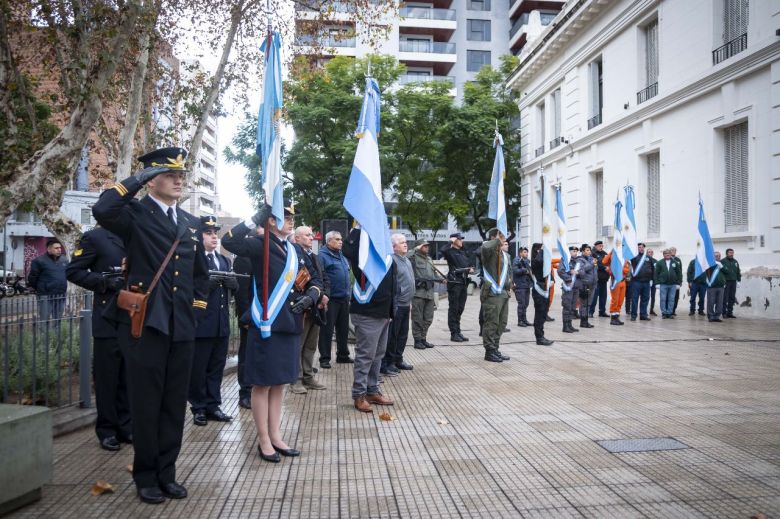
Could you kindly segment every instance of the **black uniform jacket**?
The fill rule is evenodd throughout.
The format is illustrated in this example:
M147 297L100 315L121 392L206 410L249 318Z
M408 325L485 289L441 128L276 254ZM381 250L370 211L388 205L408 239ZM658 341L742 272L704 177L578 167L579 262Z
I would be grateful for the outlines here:
M319 300L322 293L322 283L317 270L309 256L299 245L289 242L284 242L274 235L269 233L271 241L269 251L269 282L268 293L270 297L280 278L283 274L287 259L287 248L294 247L299 261L299 269L305 266L311 277L303 292L298 292L295 288L291 289L279 313L271 326L271 332L301 334L303 330L303 315L291 313L290 306L302 295L308 295L315 303ZM256 236L245 238L252 231L242 222L231 229L222 239L221 243L223 248L236 255L250 258L258 298L262 298L263 266L263 249L265 236L261 237ZM242 317L242 322L247 322L254 326L254 321L250 318Z
M388 318L392 319L394 310L394 301L396 289L396 266L394 260L387 273L369 302L361 303L354 297L350 303L350 313L377 318ZM359 252L361 231L357 227L350 231L348 238L343 247L343 254L350 262L355 278L355 282L360 283L363 273L359 266Z
M103 318L103 314L109 302L116 297L116 291L105 290L105 279L102 273L109 272L115 267L121 267L122 261L125 256L124 244L119 236L101 227L97 227L84 233L71 257L71 261L66 269L67 280L77 285L94 292L92 320L92 335L96 338L116 338L116 323Z
M196 338L205 338L226 337L230 335L229 320L229 307L231 291L220 284L219 286L214 288L209 291L207 299L207 307L198 318L198 322L196 330ZM229 272L231 269L231 263L225 256L214 251L215 258L219 265L219 271Z
M208 289L208 269L197 218L177 207L177 226L173 225L157 203L148 196L136 201L133 196L143 187L135 177L129 177L109 190L105 191L93 208L94 217L102 226L120 236L125 244L127 255L129 285L146 291L176 238L181 241L149 299L144 327L151 327L166 335L171 335L174 341L194 341L196 325L196 311L201 312L207 308L206 298ZM130 324L128 312L117 307L115 300L109 303L104 315L109 319Z
M240 323L246 324L240 319L249 309L252 302L253 292L251 285L251 278L246 278L242 277L237 279L238 289L235 294L235 304L236 316ZM252 275L252 266L249 257L236 256L233 265L234 273Z

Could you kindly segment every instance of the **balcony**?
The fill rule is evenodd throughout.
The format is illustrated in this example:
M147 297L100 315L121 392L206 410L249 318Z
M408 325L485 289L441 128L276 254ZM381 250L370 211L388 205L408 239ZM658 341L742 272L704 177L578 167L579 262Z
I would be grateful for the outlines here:
M400 85L416 84L437 81L444 81L453 84L454 86L455 80L454 76L423 75L407 74L399 76L398 81Z
M403 23L403 19L447 20L452 21L456 20L456 11L451 9L422 8L420 7L404 7L399 10L399 13Z
M448 41L454 33L457 27L456 16L456 11L451 9L415 7L403 7L399 9L399 27L403 33L417 35L432 36L434 40L441 41Z
M725 60L747 49L747 33L745 33L722 46L712 51L713 65L716 65Z
M296 52L302 54L314 54L328 56L342 55L343 56L356 56L356 41L354 37L346 37L342 38L330 35L324 36L320 38L316 38L310 35L302 35L295 40Z
M519 16L513 23L509 33L509 45L511 50L515 53L521 49L527 41L534 39L556 18L558 12L542 12L534 10L534 11L524 13Z
M566 0L510 0L509 17L513 18L519 14L524 12L528 12L535 9L545 9L549 10L560 11L566 2Z
M549 149L551 150L559 146L562 142L562 137L559 136L552 140L549 144Z
M432 71L433 75L445 76L449 74L457 58L454 43L432 41L426 40L414 39L408 40L402 38L399 42L399 48L398 59L403 63L409 67L423 67Z
M545 149L543 145L541 146L535 150L535 157L538 157L545 153Z
M401 40L399 43L399 52L432 54L451 55L454 57L456 53L455 47L455 43L425 41L413 40L414 41Z
M640 104L654 97L658 94L658 84L659 83L655 82L637 93L637 104Z
M587 124L588 130L589 130L601 124L602 122L602 115L603 114L599 113L598 114L589 119L588 118Z

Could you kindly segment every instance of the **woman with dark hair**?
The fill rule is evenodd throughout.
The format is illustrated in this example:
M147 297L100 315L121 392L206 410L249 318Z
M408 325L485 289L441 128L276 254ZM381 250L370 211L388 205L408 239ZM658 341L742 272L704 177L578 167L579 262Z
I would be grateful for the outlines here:
M544 257L541 243L533 243L531 250L532 259L531 264L532 277L534 282L532 294L534 305L534 333L537 345L549 346L554 342L544 337L544 324L546 320L549 304L549 299L547 283L547 279L543 277Z

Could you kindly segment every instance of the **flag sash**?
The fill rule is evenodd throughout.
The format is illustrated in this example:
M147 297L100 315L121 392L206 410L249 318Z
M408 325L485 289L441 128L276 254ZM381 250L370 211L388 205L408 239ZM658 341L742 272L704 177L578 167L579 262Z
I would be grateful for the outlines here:
M254 323L259 330L263 338L267 338L271 336L271 327L281 310L294 284L298 271L298 258L294 246L288 244L287 249L287 257L283 273L279 278L274 289L269 298L268 305L268 319L263 321L263 306L258 297L256 285L256 280L253 276L253 299L251 309L251 315Z
M372 283L367 280L366 281L364 290L360 288L360 284L356 279L353 285L353 295L360 304L368 303L372 298L376 291L376 287L374 287ZM392 257L388 256L385 261L388 271L390 269L392 262Z
M503 251L500 251L504 260L502 266L501 272L499 274L499 282L497 283L492 277L487 270L483 268L483 274L485 278L490 284L490 288L494 295L498 295L502 292L507 280L509 259L507 254Z

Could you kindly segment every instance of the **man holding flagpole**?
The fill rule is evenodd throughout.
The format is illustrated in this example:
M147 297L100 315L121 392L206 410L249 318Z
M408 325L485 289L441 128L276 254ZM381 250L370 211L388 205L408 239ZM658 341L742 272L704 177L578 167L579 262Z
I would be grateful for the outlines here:
M720 253L715 251L708 227L701 196L699 196L699 212L697 228L698 234L694 262L694 279L705 273L706 285L706 299L707 317L710 322L721 322L720 315L722 311L723 295L725 284L725 277L722 272L723 266L720 261Z
M537 345L548 346L554 343L544 337L544 324L548 319L548 314L552 285L551 281L552 271L552 253L553 241L550 209L547 194L547 186L544 176L540 171L542 214L542 243L533 243L531 251L531 271L533 283L532 297L534 302L534 332Z
M391 255L390 235L382 195L381 178L377 137L380 130L380 113L381 99L378 82L369 75L366 79L366 87L356 134L359 140L343 206L354 218L359 226L352 229L344 246L343 255L350 261L355 280L350 308L350 313L355 330L356 342L353 370L354 378L351 394L357 411L372 413L371 405L394 405L393 400L383 395L379 388L379 377L381 362L386 350L389 324L393 317L396 284L396 267Z

